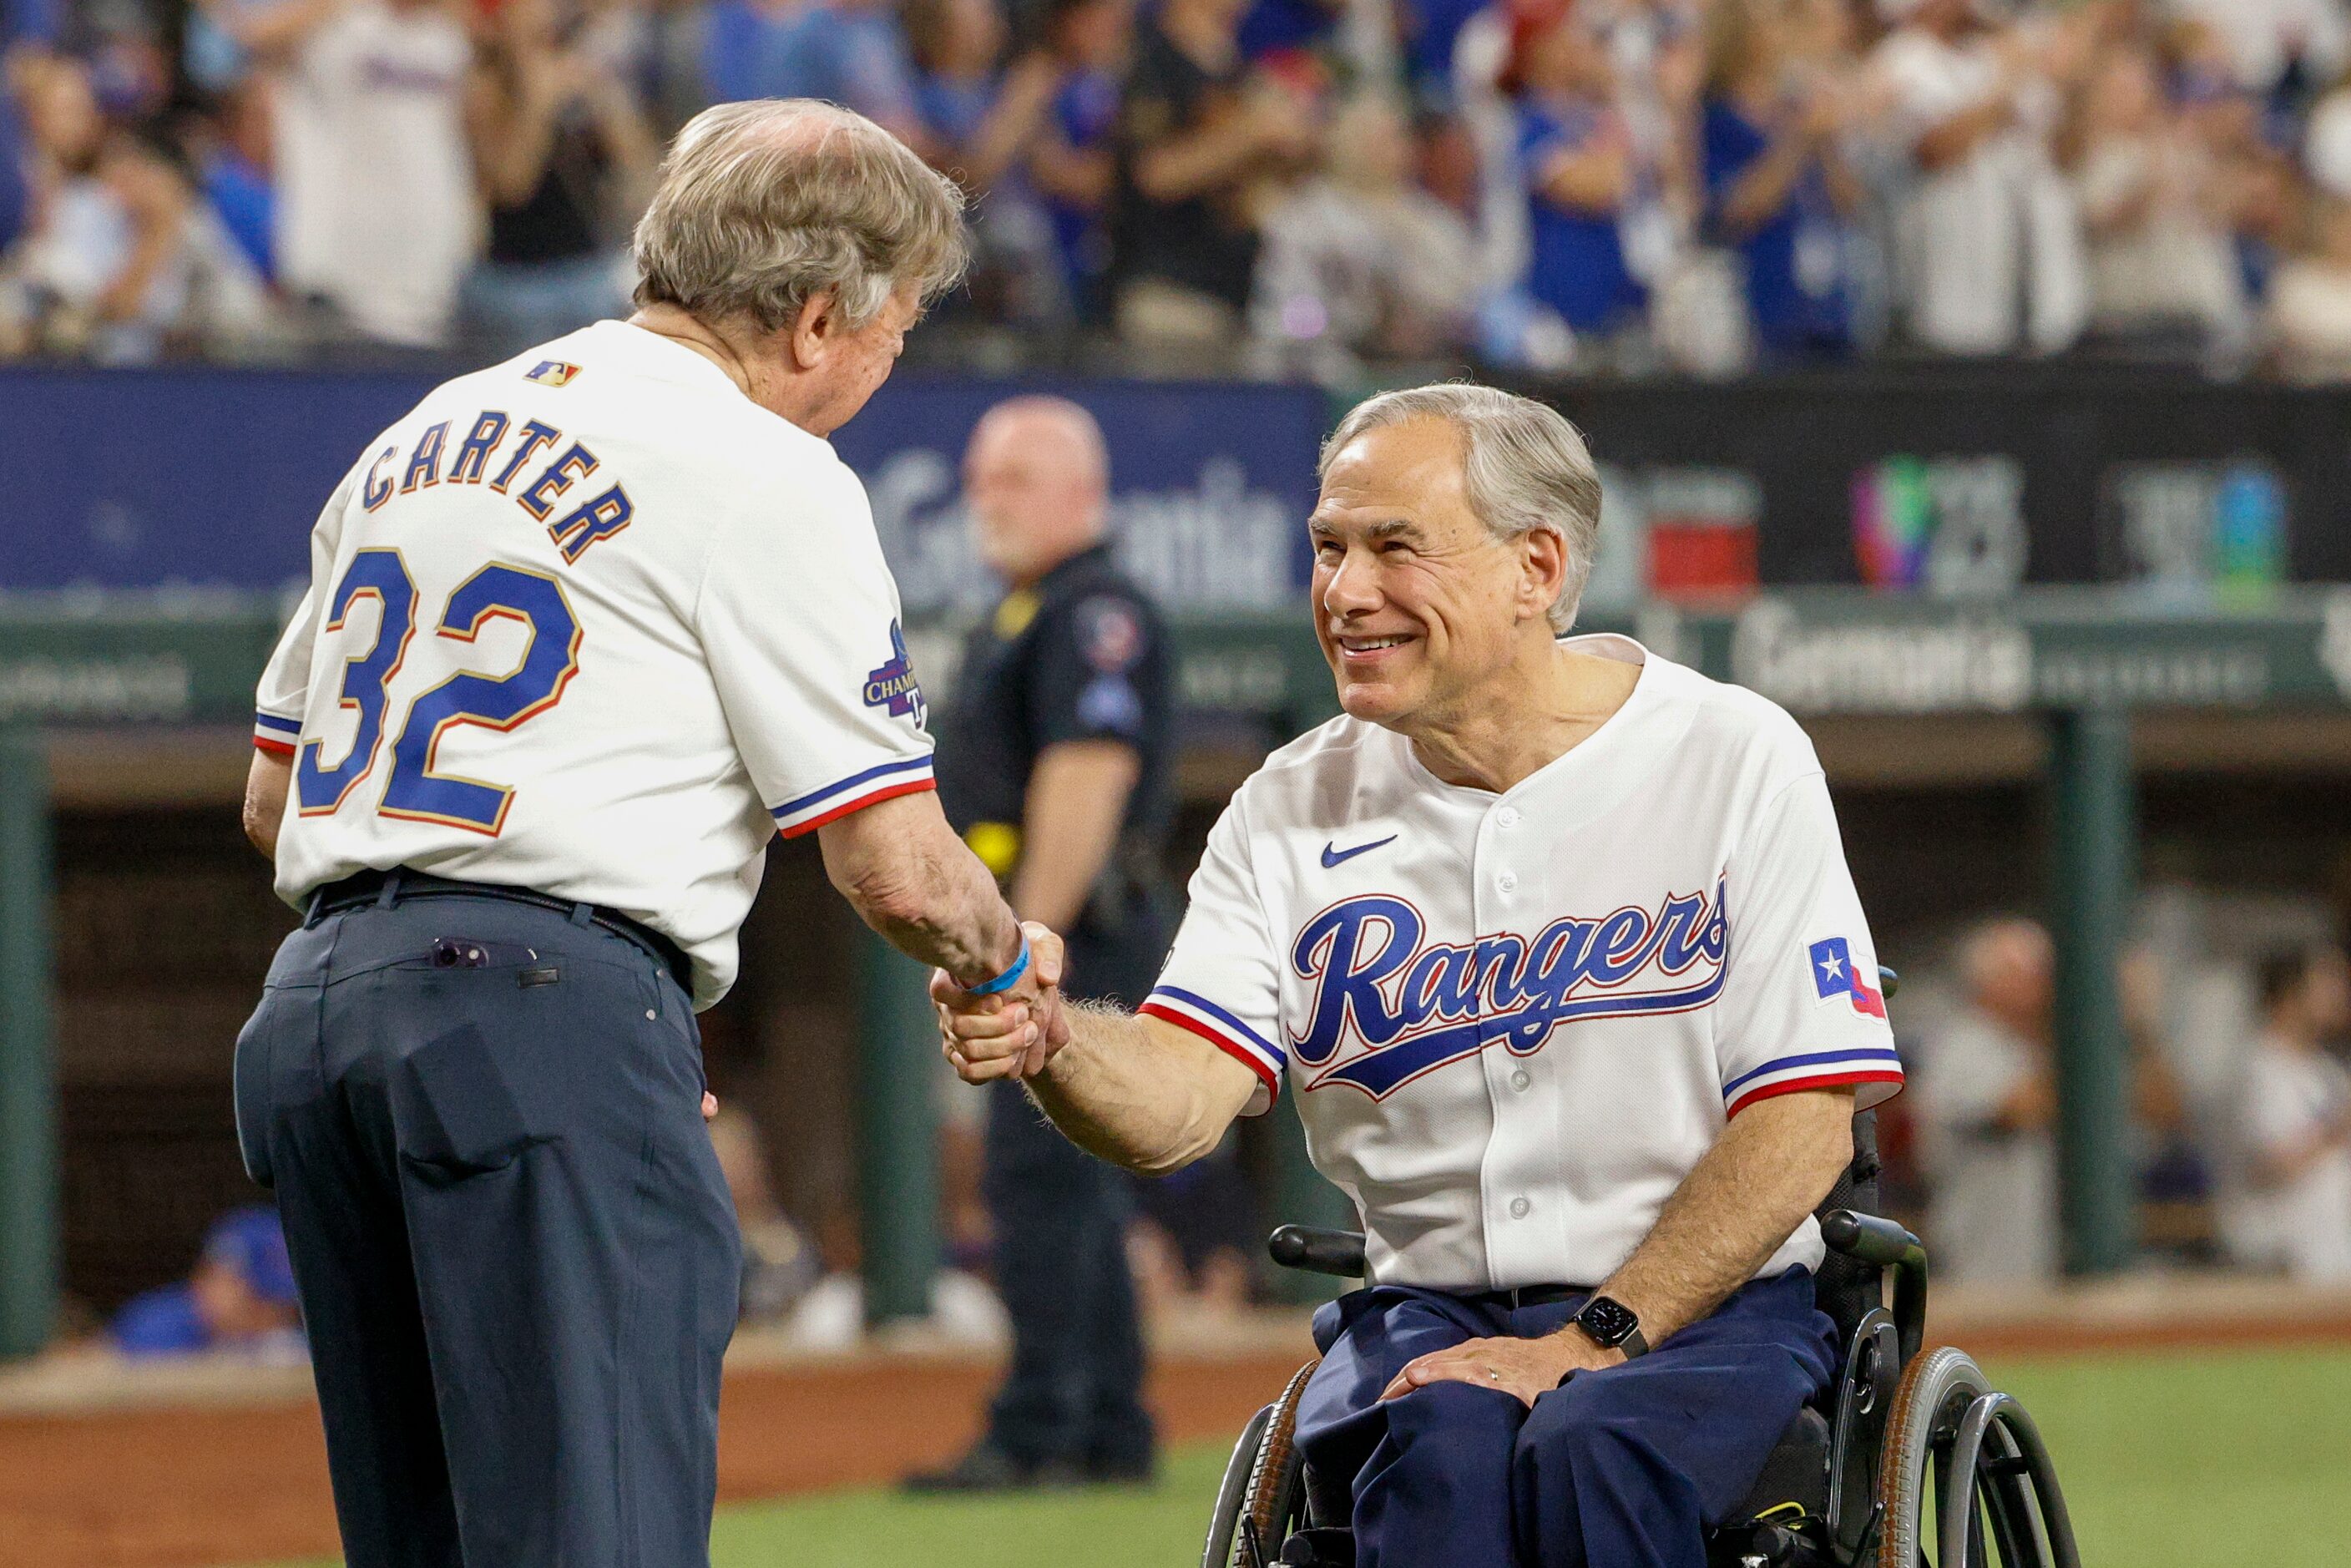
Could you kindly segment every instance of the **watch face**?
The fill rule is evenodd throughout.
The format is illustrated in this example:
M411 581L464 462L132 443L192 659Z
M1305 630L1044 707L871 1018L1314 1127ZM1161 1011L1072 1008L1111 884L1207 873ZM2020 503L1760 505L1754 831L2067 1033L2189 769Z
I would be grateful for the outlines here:
M1638 1328L1637 1318L1630 1310L1607 1297L1593 1297L1580 1312L1575 1319L1594 1342L1604 1347L1618 1346Z

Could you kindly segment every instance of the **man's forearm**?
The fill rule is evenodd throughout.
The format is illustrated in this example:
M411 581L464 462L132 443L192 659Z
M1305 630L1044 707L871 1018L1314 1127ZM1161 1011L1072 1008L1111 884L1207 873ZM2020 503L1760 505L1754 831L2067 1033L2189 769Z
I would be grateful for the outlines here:
M1745 1284L1824 1198L1851 1158L1852 1092L1823 1089L1761 1101L1743 1110L1670 1197L1652 1230L1624 1265L1599 1289L1636 1313L1650 1345L1710 1313L1734 1291Z
M1097 1004L1063 1004L1072 1036L1040 1075L1027 1082L1036 1102L1071 1141L1107 1162L1155 1176L1180 1168L1213 1151L1253 1089L1247 1069L1186 1030Z
M903 953L946 972L962 986L976 986L1003 973L1017 957L1021 939L1016 917L998 892L994 877L946 824L935 796L927 792L879 802L819 829L828 876L870 926Z

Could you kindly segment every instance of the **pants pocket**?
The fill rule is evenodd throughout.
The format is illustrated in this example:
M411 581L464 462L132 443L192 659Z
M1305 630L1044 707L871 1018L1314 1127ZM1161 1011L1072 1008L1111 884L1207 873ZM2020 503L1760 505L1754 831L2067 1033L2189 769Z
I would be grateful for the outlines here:
M456 1180L497 1170L512 1163L526 1148L549 1139L532 1127L482 1030L468 1023L434 1038L402 1060L391 1077L392 1107L402 1160L429 1178Z
M271 1084L275 1040L283 1030L282 1020L291 1002L285 992L276 986L266 988L262 998L238 1036L233 1061L233 1112L243 1167L249 1178L266 1189L275 1186L269 1140L272 1114Z

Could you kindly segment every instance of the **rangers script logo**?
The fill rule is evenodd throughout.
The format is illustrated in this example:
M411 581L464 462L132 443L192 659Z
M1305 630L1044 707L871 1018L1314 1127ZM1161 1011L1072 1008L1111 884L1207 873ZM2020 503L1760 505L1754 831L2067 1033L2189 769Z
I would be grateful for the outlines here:
M1316 915L1299 933L1290 958L1295 973L1315 985L1309 1027L1289 1042L1290 1059L1313 1071L1305 1088L1343 1082L1379 1100L1409 1081L1500 1041L1520 1056L1539 1050L1558 1024L1576 1019L1677 1012L1707 1005L1723 988L1728 922L1720 880L1711 894L1670 894L1654 913L1630 905L1600 917L1564 916L1549 924L1531 939L1506 932L1468 944L1423 943L1425 922L1410 902L1388 894L1350 897ZM1677 983L1630 988L1645 974Z

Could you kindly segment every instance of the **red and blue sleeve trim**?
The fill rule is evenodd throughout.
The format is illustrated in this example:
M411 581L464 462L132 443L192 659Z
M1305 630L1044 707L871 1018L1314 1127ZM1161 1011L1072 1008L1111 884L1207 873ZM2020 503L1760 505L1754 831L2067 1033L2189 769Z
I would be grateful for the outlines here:
M1733 1079L1723 1086L1728 1116L1758 1101L1805 1090L1871 1084L1902 1085L1904 1075L1898 1054L1890 1047L1872 1047L1799 1054L1775 1059Z
M1161 983L1136 1010L1142 1015L1155 1017L1199 1036L1249 1067L1263 1082L1270 1096L1278 1097L1285 1057L1281 1050L1226 1009L1192 991Z
M935 789L933 758L927 753L918 757L896 759L875 766L770 809L784 837L796 837L884 800Z
M256 749L276 756L290 757L297 752L302 721L299 716L285 717L256 710L253 744Z

